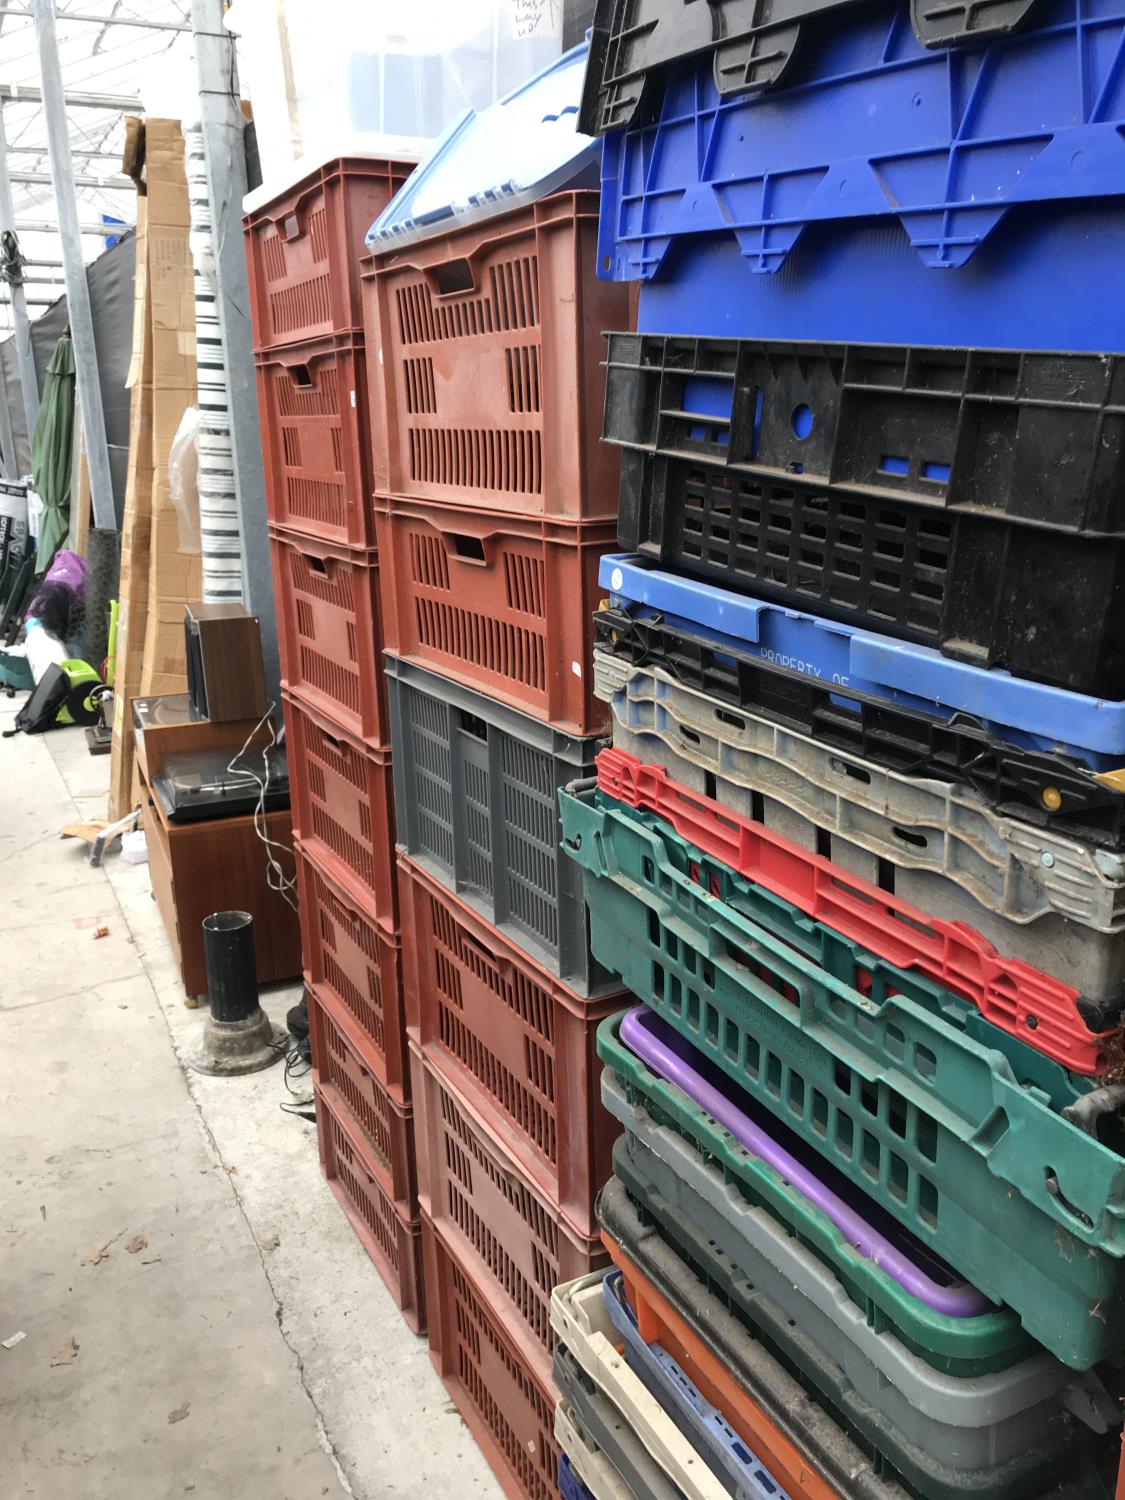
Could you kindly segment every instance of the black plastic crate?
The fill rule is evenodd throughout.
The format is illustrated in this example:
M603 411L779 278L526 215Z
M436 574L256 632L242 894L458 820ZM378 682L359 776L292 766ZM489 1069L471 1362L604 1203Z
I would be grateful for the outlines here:
M1125 696L1125 634L1115 627L1125 596L1125 359L1111 356L768 342L610 334L604 435L624 448L619 531L622 547L733 590L776 598L943 650L949 656L1109 699Z
M631 664L661 669L679 683L732 706L791 727L831 747L908 776L921 776L971 786L1001 813L1115 851L1125 850L1125 791L1101 779L1088 768L1061 755L1024 749L992 736L966 715L946 722L797 673L669 626L660 618L636 619L619 606L595 614L595 648Z
M560 855L559 788L595 773L594 756L605 740L567 735L468 688L385 653L392 728L395 802L399 843L415 861L583 997L615 992L621 985L590 956L581 872L574 862Z
M764 89L781 81L798 45L804 24L845 8L851 0L802 0L777 8L730 0L597 0L578 126L584 134L598 135L647 122L660 99L659 81L667 67L711 52L716 89L723 95ZM915 36L927 47L945 46L1007 34L1021 26L1034 0L951 0L915 0L910 9Z

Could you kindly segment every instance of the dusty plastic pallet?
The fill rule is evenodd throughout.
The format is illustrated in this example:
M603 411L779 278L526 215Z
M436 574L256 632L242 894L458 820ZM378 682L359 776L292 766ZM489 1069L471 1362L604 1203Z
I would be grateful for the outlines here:
M399 1104L409 1103L409 1072L407 1063L401 939L382 928L373 913L327 874L302 848L297 849L297 872L306 977L320 994L328 996L353 1019L364 1040L366 1054L393 1099Z
M685 838L744 877L792 903L815 920L860 943L894 966L923 973L947 990L974 1005L988 1021L1075 1072L1091 1075L1103 1073L1118 1032L1100 1030L1109 1023L1120 1023L1120 1011L1107 1015L1107 1006L1088 1003L1075 988L1016 961L1004 959L980 936L915 909L764 827L677 783L660 765L647 765L619 748L609 748L598 755L598 788L617 801L658 814Z
M575 777L591 774L597 740L570 737L487 697L388 653L386 667L392 718L398 839L413 860L585 999L620 988L590 957L579 875L559 853L557 790Z
M717 800L738 816L757 822L862 879L946 921L965 923L1003 953L1076 986L1091 1000L1113 1006L1125 991L1125 890L1121 857L994 812L968 789L898 774L830 748L747 711L732 711L722 701L681 687L662 671L629 667L598 651L594 677L613 705L615 747L664 768L680 784Z
M598 195L587 193L560 193L526 207L397 249L364 263L363 292L370 361L375 490L383 494L570 520L616 516L619 456L599 443L603 376L601 334L608 327L629 325L625 290L588 274L595 261Z
M534 1189L463 1097L411 1047L411 1060L421 1203L423 1209L457 1259L478 1285L491 1287L492 1300L507 1302L511 1318L538 1347L533 1357L542 1382L549 1382L551 1349L550 1298L554 1285L586 1273L605 1259L597 1234L584 1236L566 1222L557 1206Z
M822 27L800 55L783 88L735 97L720 95L707 57L670 70L654 120L604 137L598 266L603 276L646 279L683 276L682 256L694 239L729 237L750 269L760 274L778 273L802 236L822 226L834 231L854 220L884 219L905 234L927 269L960 270L1009 216L1020 221L1119 193L1111 162L1125 106L1110 59L1122 39L1125 20L1116 12L1098 29L1107 54L1087 92L1073 85L1087 48L1086 13L1069 0L1040 5L1017 34L956 50L927 50L911 32L911 16L922 12L907 0L849 10L839 23ZM721 289L698 280L691 288L697 307L722 294Z
M649 122L659 107L662 85L671 72L696 59L710 59L714 84L720 96L756 92L783 82L806 28L848 25L847 0L810 0L787 8L780 16L768 10L740 5L737 0L713 0L702 16L690 0L598 0L593 16L590 54L578 118L578 130L594 137ZM1032 0L991 0L986 6L921 4L910 7L915 37L927 47L986 41L1017 29L1025 21Z
M378 1077L365 1050L360 1033L346 1014L338 1012L327 994L318 994L314 985L308 996L309 1031L314 1083L337 1119L350 1115L366 1137L368 1161L381 1173L383 1189L405 1217L416 1217L418 1201L413 1114L409 1106L396 1103Z
M706 1306L707 1332L701 1337L692 1323L658 1290L645 1283L632 1257L612 1233L619 1223L612 1211L623 1188L613 1180L602 1195L603 1236L615 1265L624 1275L629 1302L645 1342L657 1342L689 1378L699 1393L721 1413L766 1467L781 1491L815 1500L837 1500L842 1495L864 1495L869 1500L905 1500L901 1486L885 1479L835 1422L806 1396L799 1384L764 1347L751 1340L729 1312L700 1285L694 1305ZM679 1262L680 1284L697 1291L691 1269Z
M618 1128L601 1106L596 1049L596 1026L625 1002L620 994L589 1003L582 1001L401 852L398 861L400 901L404 934L404 980L407 1028L424 1055L475 1106L540 1192L559 1204L569 1221L584 1235L595 1234L594 1198L610 1173L611 1147Z
M729 704L736 713L751 713L813 735L820 742L904 774L928 777L971 788L997 811L1118 854L1125 835L1125 799L1117 780L1058 750L1004 741L984 723L965 713L944 720L831 680L800 670L792 671L746 649L710 638L686 622L661 619L654 612L617 608L602 611L595 619L595 648L631 665L664 671L683 685Z
M414 1333L425 1328L421 1233L417 1224L406 1217L396 1206L382 1184L361 1131L343 1112L337 1114L330 1101L318 1092L316 1106L321 1162L328 1182L362 1244Z
M1125 1194L1125 1163L1117 1153L1052 1111L1040 1089L1021 1087L1011 1061L896 992L873 959L863 993L731 906L685 873L697 856L665 825L645 826L628 809L610 810L564 793L561 799L566 850L585 867L593 947L629 988L761 1103L991 1299L1014 1307L1028 1331L1067 1364L1085 1368L1112 1353L1125 1329L1125 1230L1117 1207ZM1064 1101L1069 1074L1031 1053L1053 1084L1058 1105ZM808 933L827 959L839 940L821 929ZM698 854L700 867L734 889L740 882Z
M374 524L370 512L371 473L370 440L365 420L367 392L363 345L345 337L320 340L260 355L256 364L259 410L268 517L275 524L328 542L361 547L375 546Z
M585 524L514 516L415 501L376 498L378 546L384 559L382 601L384 643L395 654L451 677L569 733L583 735L605 732L608 714L593 695L589 661L592 642L592 614L603 595L597 580L599 556L612 548L615 530L612 521Z
M778 1221L800 1246L828 1268L876 1335L891 1334L906 1350L932 1368L958 1381L1007 1370L1040 1352L1009 1309L997 1308L964 1317L933 1307L914 1294L828 1216L827 1211L754 1153L748 1152L728 1131L672 1083L655 1073L620 1040L620 1017L600 1028L599 1051L606 1065L602 1082L603 1100L624 1128L633 1129L640 1113L647 1123L642 1139L672 1159L676 1140L717 1166L732 1204L741 1214L767 1214ZM920 1267L928 1263L924 1248L908 1231L894 1236L875 1202L858 1202L857 1212L892 1245L898 1243ZM785 1125L774 1125L774 1136L798 1157L802 1148ZM827 1161L817 1163L816 1172L828 1186L843 1181ZM943 1275L941 1266L931 1266L931 1280Z
M1027 1480L1081 1440L1117 1427L1116 1399L1094 1374L1077 1375L1042 1352L1002 1372L959 1379L940 1374L904 1350L893 1336L872 1331L827 1269L792 1241L778 1222L739 1206L737 1195L725 1193L722 1177L676 1135L651 1130L637 1109L633 1128L615 1153L615 1175L679 1253L713 1283L720 1267L750 1327L803 1383L852 1416L848 1425L888 1459L908 1483L928 1495L992 1495L999 1500L1028 1486Z
M1117 699L1125 686L1125 657L1107 625L1125 570L1125 508L1117 498L1125 456L1116 439L1124 416L1125 364L1109 356L671 338L610 334L605 437L623 447L620 547L731 590L775 598L930 646L980 667L1000 667L1075 691ZM1047 493L1041 484L1044 465L1061 476Z
M358 272L367 230L411 174L414 163L348 157L328 163L270 202L254 210L245 220L254 348L260 351L338 333L359 331L363 325Z
M390 738L380 636L380 573L376 556L270 529L283 685L375 749L389 749Z
M555 1389L541 1380L529 1339L512 1330L460 1263L423 1211L421 1219L431 1359L449 1394L509 1500L557 1500L556 1478L560 1450L554 1436Z
M671 1494L681 1493L685 1500L721 1500L728 1492L658 1400L647 1389L619 1352L617 1337L602 1300L602 1272L556 1286L551 1297L551 1320L560 1345L579 1367L578 1378L559 1388L581 1416L587 1413L587 1393L599 1395L624 1418L627 1425L640 1439L642 1450L649 1455L651 1465L671 1483ZM639 1478L623 1474L631 1488L648 1494Z
M389 932L397 931L397 893L394 869L395 828L391 760L385 752L373 751L335 726L327 717L283 693L293 805L294 831L306 851L352 898L371 908L379 925Z
M644 1341L661 1345L739 1431L751 1431L757 1436L765 1421L790 1438L797 1453L797 1473L803 1458L839 1494L871 1494L870 1485L878 1485L883 1495L927 1494L922 1487L903 1485L884 1456L869 1443L856 1440L829 1400L817 1401L737 1314L720 1283L711 1287L667 1242L645 1228L619 1183L612 1183L602 1199L606 1240L615 1263L623 1275L628 1303ZM1033 1494L1048 1500L1100 1500L1104 1457L1117 1446L1112 1435L1100 1452L1076 1441L1062 1455L1013 1477L1002 1495ZM968 1487L962 1493L967 1497L978 1492Z

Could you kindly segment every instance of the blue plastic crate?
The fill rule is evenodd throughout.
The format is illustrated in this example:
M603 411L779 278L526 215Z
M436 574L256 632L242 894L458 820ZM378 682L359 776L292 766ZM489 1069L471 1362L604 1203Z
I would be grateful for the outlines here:
M753 338L972 346L981 349L1025 348L1064 351L1125 352L1125 300L1117 291L1125 255L1125 209L1102 199L1099 204L1014 209L967 263L956 271L936 272L925 266L898 226L872 220L810 226L776 275L756 275L730 235L711 235L683 241L664 276L641 285L637 328L646 333Z
M1120 66L1125 34L1122 0L1057 0L1036 12L1034 24L1014 34L951 51L925 49L912 32L908 0L854 9L808 38L783 88L755 95L719 95L709 59L669 69L655 122L604 138L600 254L603 272L615 279L649 279L660 275L677 240L718 232L735 235L741 253L756 272L777 272L809 224L887 217L897 220L924 265L942 270L961 267L1014 206L1121 196L1125 189L1125 73Z
M564 1453L560 1455L559 1463L558 1482L562 1500L593 1500L591 1493L574 1472L567 1455Z
M936 650L882 636L790 607L746 597L658 569L635 557L611 554L601 559L600 582L616 602L661 615L668 625L745 655L763 658L780 668L947 720L960 713L970 714L995 736L1026 748L1067 753L1101 772L1120 765L1125 754L1125 704L1078 694L946 658ZM849 706L843 693L838 701L841 707Z

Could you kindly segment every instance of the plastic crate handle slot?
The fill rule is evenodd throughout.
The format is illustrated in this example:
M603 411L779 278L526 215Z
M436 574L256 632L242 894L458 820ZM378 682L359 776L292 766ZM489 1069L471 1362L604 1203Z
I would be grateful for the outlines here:
M305 552L306 563L312 573L331 581L335 573L336 559L325 559Z
M488 966L497 969L502 975L510 975L514 969L514 965L510 959L490 950L479 940L466 930L462 929L459 935L464 944L475 952L480 960Z
M304 237L306 230L296 210L293 210L286 214L278 226L278 231L288 244Z
M490 548L486 546L484 539L464 533L447 532L442 535L447 554L453 557L458 562L473 567L487 567L491 565Z
M299 389L310 390L314 388L315 383L310 365L306 363L298 363L285 367L291 383Z
M447 261L437 265L423 268L423 274L430 287L432 294L440 298L453 297L476 292L478 288L478 276L473 259L465 257Z

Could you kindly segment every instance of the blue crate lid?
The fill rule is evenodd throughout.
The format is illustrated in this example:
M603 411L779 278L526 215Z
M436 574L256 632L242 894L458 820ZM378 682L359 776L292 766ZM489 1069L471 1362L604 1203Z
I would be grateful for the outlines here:
M576 124L588 49L583 42L507 96L481 112L466 110L447 130L365 236L368 248L377 253L527 204L569 187L598 187L600 164L600 142L577 132Z
M947 658L938 651L823 618L803 610L747 597L660 569L638 556L608 555L601 558L599 581L615 601L661 614L672 628L681 629L839 688L843 707L849 689L947 720L959 713L970 714L1000 739L1032 749L1070 754L1100 772L1120 766L1125 748L1125 703L1095 698Z

